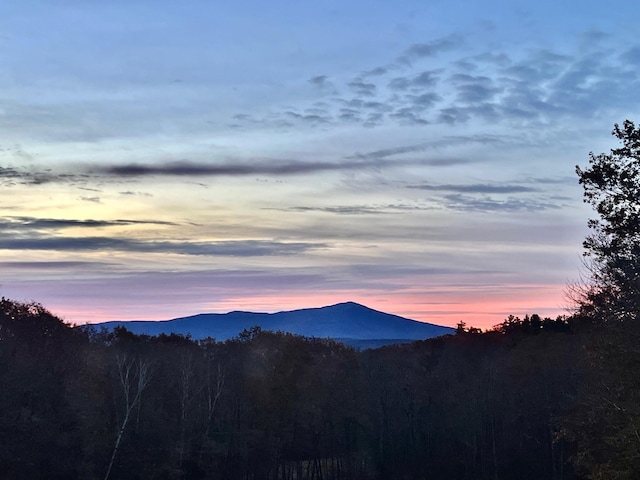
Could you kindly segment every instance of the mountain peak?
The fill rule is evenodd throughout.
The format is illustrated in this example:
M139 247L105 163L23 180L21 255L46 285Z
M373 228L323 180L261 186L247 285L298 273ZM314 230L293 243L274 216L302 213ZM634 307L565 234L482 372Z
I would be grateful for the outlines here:
M392 343L424 339L454 333L452 328L425 323L378 311L352 301L348 301L329 306L271 313L260 313L237 311L221 314L202 314L158 322L147 321L117 322L109 322L98 324L111 329L117 326L123 326L135 333L154 335L165 333L190 334L193 339L212 337L222 341L235 337L245 329L258 326L265 330L285 332L310 337L338 339L348 344L350 340L357 341L367 341L372 340Z
M369 308L361 304L351 301L345 301L347 302L342 302L332 305L320 308L332 308L349 307L366 309L370 310Z

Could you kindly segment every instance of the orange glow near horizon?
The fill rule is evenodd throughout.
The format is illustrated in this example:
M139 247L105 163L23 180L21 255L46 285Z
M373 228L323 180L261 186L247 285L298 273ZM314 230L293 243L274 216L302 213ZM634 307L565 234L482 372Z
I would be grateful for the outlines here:
M469 326L485 329L489 329L500 323L510 314L522 317L527 314L537 313L543 316L555 317L567 313L563 293L563 285L518 285L510 287L510 294L503 294L495 289L480 286L454 290L446 294L431 295L427 292L391 292L385 295L359 290L346 291L294 292L284 298L277 295L258 295L237 297L198 305L191 305L188 309L175 305L157 305L152 309L141 306L128 309L118 305L106 306L98 310L77 304L71 307L57 303L45 306L68 322L75 324L94 323L116 320L122 321L139 320L165 320L203 313L225 313L236 310L272 313L282 311L320 307L348 301L354 301L373 309L415 320L446 326L455 327L458 322L463 321Z

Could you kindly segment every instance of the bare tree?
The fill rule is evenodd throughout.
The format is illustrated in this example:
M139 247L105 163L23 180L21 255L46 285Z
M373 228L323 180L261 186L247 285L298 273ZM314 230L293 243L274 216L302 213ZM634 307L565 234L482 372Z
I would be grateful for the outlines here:
M124 414L115 442L111 458L105 475L104 480L108 480L126 428L133 410L136 407L141 403L142 394L148 385L151 377L149 369L151 365L149 361L130 359L127 355L116 355L118 380L124 396Z
M190 352L181 356L180 369L180 384L181 388L180 411L180 434L178 451L179 457L179 465L183 465L185 451L187 428L187 423L188 411L193 398L193 391L192 391L195 366L193 356Z

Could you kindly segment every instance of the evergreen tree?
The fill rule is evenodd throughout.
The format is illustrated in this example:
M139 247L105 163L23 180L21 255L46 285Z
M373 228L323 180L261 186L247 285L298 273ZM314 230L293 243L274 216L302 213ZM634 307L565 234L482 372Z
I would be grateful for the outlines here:
M612 133L623 145L613 150L609 154L603 153L596 155L590 152L588 169L576 168L580 183L584 189L584 201L590 204L599 215L599 219L591 219L588 224L593 233L584 240L585 255L590 277L587 287L580 290L578 301L582 313L601 320L623 320L637 317L640 309L640 127L636 127L633 122L626 120L621 128L617 123Z

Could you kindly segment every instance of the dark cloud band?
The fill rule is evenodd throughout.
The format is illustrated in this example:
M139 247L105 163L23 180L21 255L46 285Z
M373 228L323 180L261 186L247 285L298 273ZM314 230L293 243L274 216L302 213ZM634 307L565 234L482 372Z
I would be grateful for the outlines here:
M304 162L300 161L268 163L264 162L252 164L243 163L233 164L182 162L174 162L156 165L144 164L129 164L109 166L97 170L96 172L103 175L127 177L158 176L237 176L260 175L298 175L329 171L347 171L371 168L377 168L410 165L433 165L434 161L424 160L398 160L383 162L379 158L363 157L357 160L350 159L340 162Z
M84 220L70 219L60 219L42 218L22 216L9 216L7 217L0 217L0 228L7 228L26 227L36 229L42 229L79 228L97 228L115 226L140 225L154 225L175 226L179 224L172 222L148 220L129 220L125 219L109 220L98 220L88 219Z
M301 254L313 249L327 248L328 245L319 243L285 242L253 240L210 242L189 242L143 241L120 238L100 237L57 237L55 238L10 238L0 239L0 249L11 250L32 250L86 252L91 251L116 251L150 253L165 253L200 256L228 256L243 257L293 255Z

